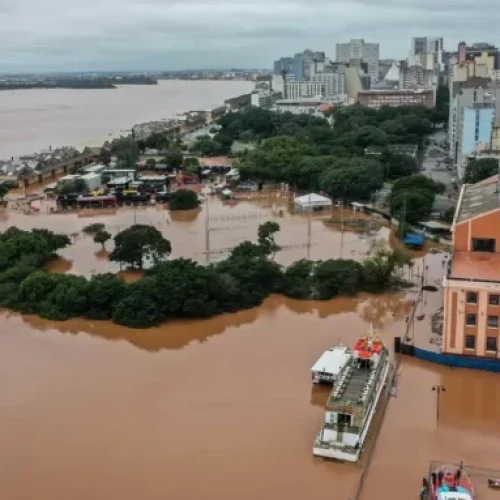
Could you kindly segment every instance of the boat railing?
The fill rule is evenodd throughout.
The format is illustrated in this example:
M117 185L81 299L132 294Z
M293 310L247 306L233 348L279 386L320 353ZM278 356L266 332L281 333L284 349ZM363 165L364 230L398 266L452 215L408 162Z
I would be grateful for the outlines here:
M345 453L349 453L355 455L359 452L359 448L341 443L330 441L322 441L318 438L315 443L314 447L318 448L327 449L335 449L341 451Z

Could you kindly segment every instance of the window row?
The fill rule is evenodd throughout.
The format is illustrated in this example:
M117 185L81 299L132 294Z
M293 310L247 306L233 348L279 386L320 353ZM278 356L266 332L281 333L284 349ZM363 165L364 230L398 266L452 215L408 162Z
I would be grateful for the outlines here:
M500 305L500 295L496 294L490 294L489 297L488 304L491 306L496 306ZM467 303L472 304L477 304L478 302L478 293L474 292L468 292L467 295Z
M497 352L497 337L487 337L486 342L486 352ZM476 335L465 335L465 349L475 350L476 346Z
M487 324L488 328L498 328L499 322L498 323L499 316L489 315L487 320ZM476 326L477 324L477 314L473 313L470 313L466 315L466 326Z

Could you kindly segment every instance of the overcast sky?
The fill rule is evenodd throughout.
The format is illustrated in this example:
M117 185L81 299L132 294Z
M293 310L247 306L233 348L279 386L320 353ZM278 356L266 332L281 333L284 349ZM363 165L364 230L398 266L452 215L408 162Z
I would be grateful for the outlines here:
M497 42L499 37L496 33L500 22L499 0L340 0L29 0L0 0L0 19L2 28L0 32L0 71L150 70L225 67L271 67L274 59L309 48L324 51L334 59L336 43L358 38L380 42L382 58L406 58L412 36L444 36L446 49L454 49L461 37L470 43L477 41Z

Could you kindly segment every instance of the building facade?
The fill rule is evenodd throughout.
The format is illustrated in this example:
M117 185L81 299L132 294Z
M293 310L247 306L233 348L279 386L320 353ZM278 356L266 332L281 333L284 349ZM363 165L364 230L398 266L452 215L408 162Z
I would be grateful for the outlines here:
M364 61L368 66L368 73L373 84L379 80L379 68L380 50L379 43L368 43L361 39L353 39L346 43L338 43L336 46L336 62L348 62L352 59L358 59Z
M444 70L443 59L443 38L439 37L413 37L411 41L411 46L409 58L408 58L410 66L417 65L421 66L425 69L430 70L434 70L438 72Z
M498 175L474 185L464 185L461 192L452 229L453 239L453 251L443 283L443 298L444 302L442 352L446 353L480 357L499 358L500 278L500 215L498 187Z
M405 106L421 105L431 109L435 107L435 93L433 89L417 89L413 90L409 89L386 89L382 90L374 90L360 91L358 95L359 104L363 106L377 109L384 106L396 107Z
M459 178L462 178L469 156L475 153L493 148L492 140L495 127L500 126L500 89L489 86L489 79L472 79L466 82L460 82L453 87L450 96L450 110L448 131L450 148L450 156L453 160L456 167Z
M310 79L311 83L319 84L323 86L324 91L323 96L327 98L333 98L339 95L346 95L346 76L345 72L323 72L311 76Z
M259 90L252 92L251 98L251 105L257 107L269 109L273 107L278 99L281 99L281 92L274 91L268 90Z
M322 83L318 83L299 81L289 81L285 83L285 93L286 99L296 99L317 97L321 97L324 95L325 89L324 85Z

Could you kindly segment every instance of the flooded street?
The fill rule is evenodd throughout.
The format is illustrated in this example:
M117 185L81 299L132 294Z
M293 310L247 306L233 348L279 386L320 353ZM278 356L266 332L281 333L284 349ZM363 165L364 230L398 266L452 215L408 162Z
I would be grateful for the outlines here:
M248 500L278 498L290 500L353 500L361 472L360 466L323 461L312 457L312 445L322 422L327 390L311 387L310 368L325 349L337 343L352 344L373 322L383 340L392 348L394 336L403 336L411 305L406 295L363 295L324 302L290 300L273 295L261 307L200 321L171 322L149 330L132 330L106 322L75 320L58 323L4 311L0 316L0 436L0 491L6 500L121 499ZM500 380L498 375L441 367L405 357L401 365L397 398L391 399L365 481L363 500L417 499L422 477L427 475L430 460L461 461L478 466L500 469ZM52 263L52 270L80 274L119 270L81 230L89 222L104 222L113 234L135 222L154 224L172 241L173 257L184 256L204 261L206 206L200 212L184 214L179 219L160 208L118 210L116 215L80 217L76 214L28 216L11 212L0 218L0 231L13 224L23 228L37 226L73 234L74 245L60 253L65 258ZM209 205L210 250L229 248L243 239L256 239L257 226L273 215L272 202L242 202L233 207L214 201ZM311 224L310 258L362 258L374 238L389 236L386 228L371 236L347 231L343 233L315 217ZM283 265L307 256L308 218L286 214L276 220L282 225L276 241L286 248L276 256ZM416 273L428 266L428 283L440 280L442 253L416 260ZM447 388L441 399L440 420L436 423L436 393L430 389L438 383ZM480 500L496 497L484 488L485 478L476 484ZM428 305L439 305L441 291L428 294ZM415 335L424 335L424 320L416 325Z

